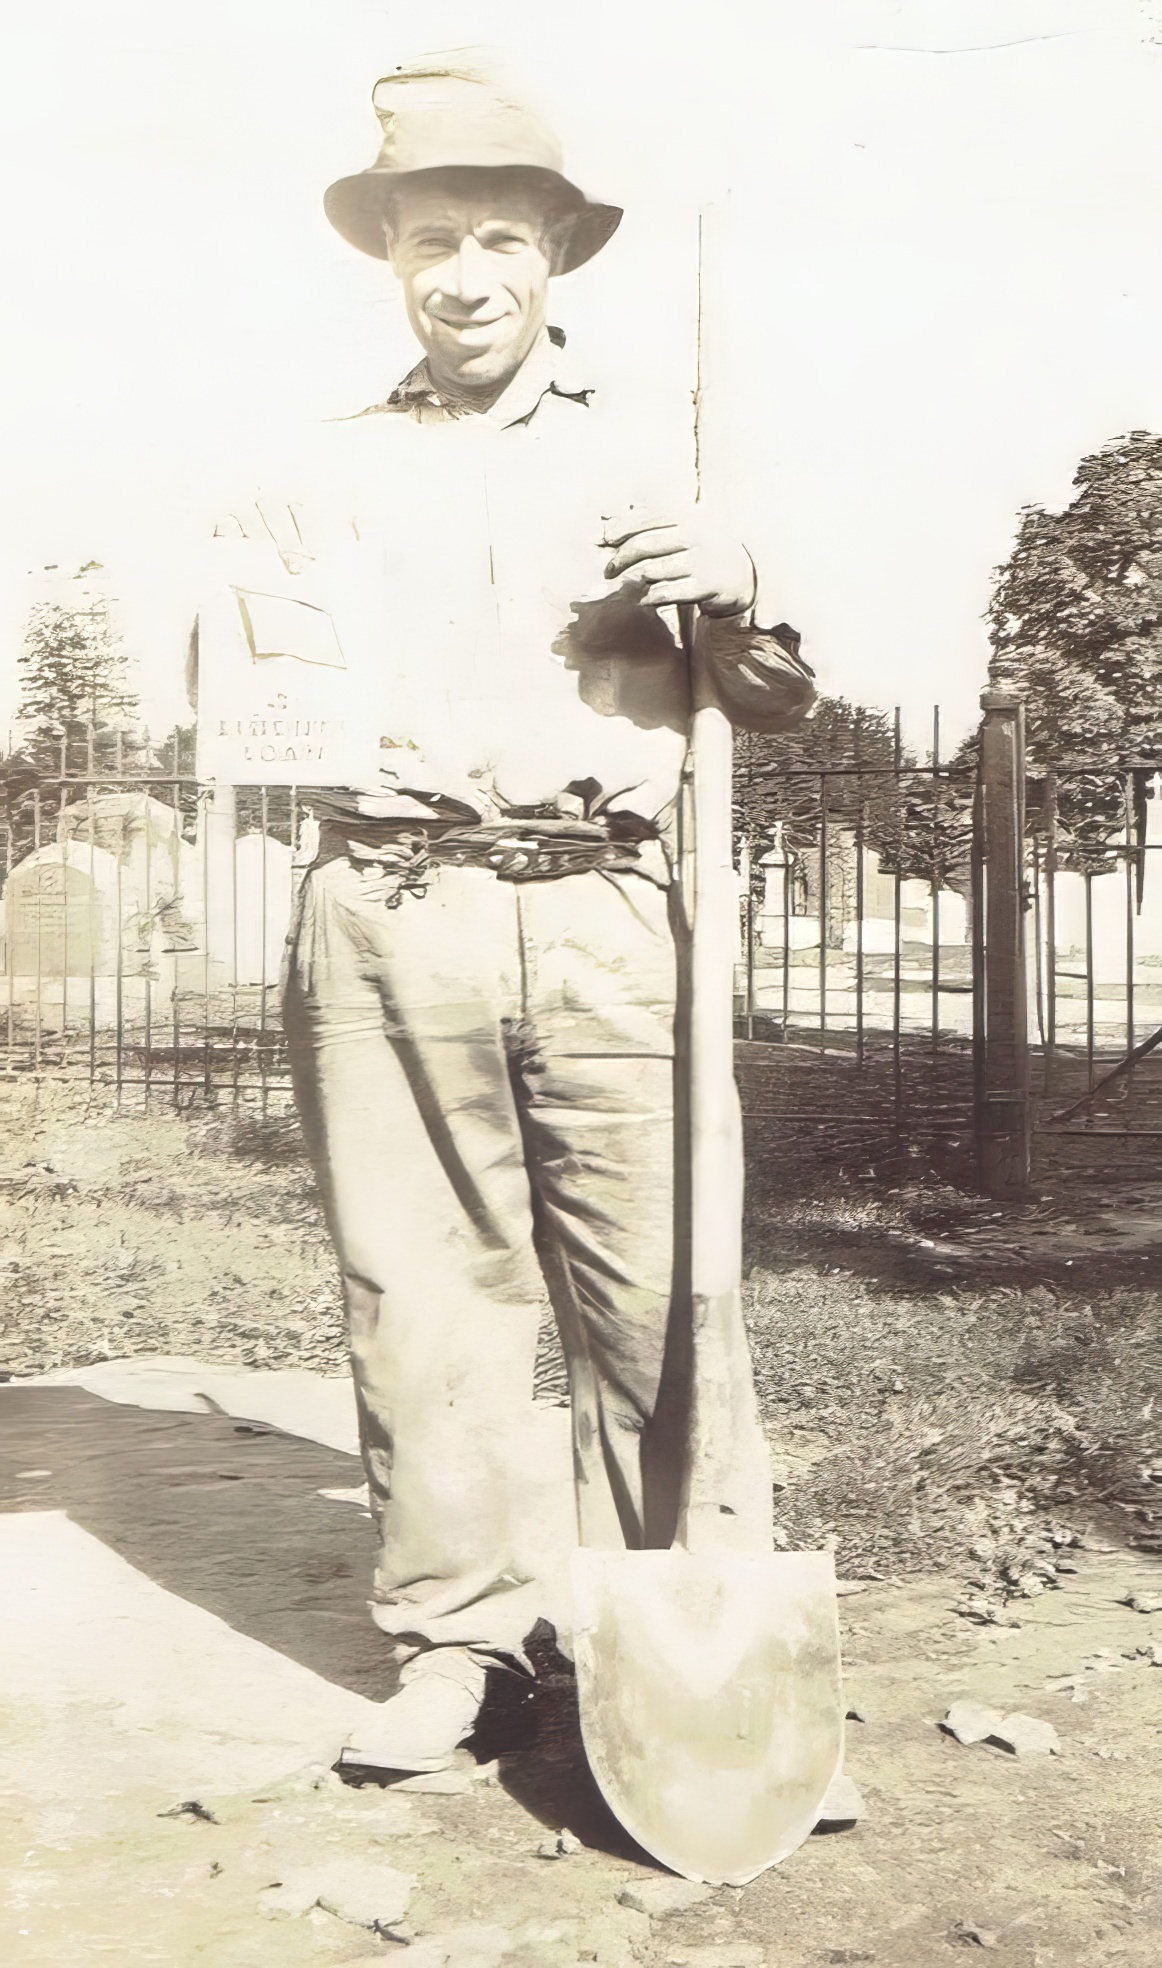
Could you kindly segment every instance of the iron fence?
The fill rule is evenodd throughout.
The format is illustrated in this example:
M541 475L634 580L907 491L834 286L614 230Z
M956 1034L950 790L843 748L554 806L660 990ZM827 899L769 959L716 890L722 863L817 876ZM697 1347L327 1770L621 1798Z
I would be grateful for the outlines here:
M1162 1137L1162 862L1162 761L1135 759L1115 766L1095 760L1067 760L1032 786L1029 805L1030 995L1035 1053L1032 1092L1036 1133L1047 1140L1113 1144Z
M756 787L745 743L740 746L741 950L736 997L738 1037L764 1049L743 1071L749 1117L847 1160L890 1137L937 1142L971 1153L979 989L974 954L974 763L961 752L951 761L941 758L939 710L933 712L931 750L919 763L904 748L897 709L887 754L869 762L859 756L858 730L850 759L824 765L766 765ZM752 820L758 803L773 817L760 829Z
M93 1084L183 1099L222 1092L266 1094L286 1082L288 1071L277 1006L279 965L299 867L310 852L311 817L293 788L206 788L193 772L192 735L178 734L161 754L114 734L91 731L62 739L57 756L8 775L4 805L3 1052L8 1073L85 1073Z
M988 968L986 839L977 751L970 745L943 759L937 711L926 758L905 752L898 711L874 757L861 756L858 726L849 756L821 764L762 761L740 740L737 773L742 908L736 1004L745 1100L752 1125L842 1163L889 1140L954 1152L964 1169L980 1130ZM316 840L309 793L290 788L209 788L196 778L192 733L177 733L164 749L89 728L64 735L52 757L3 760L3 1059L8 1073L81 1074L93 1083L172 1099L269 1097L288 1088L289 1071L278 1006L278 973L296 886ZM1093 1154L1162 1135L1162 762L1080 760L1020 785L1014 811L1024 809L1023 888L1013 914L1024 930L1029 1089L1037 1143Z

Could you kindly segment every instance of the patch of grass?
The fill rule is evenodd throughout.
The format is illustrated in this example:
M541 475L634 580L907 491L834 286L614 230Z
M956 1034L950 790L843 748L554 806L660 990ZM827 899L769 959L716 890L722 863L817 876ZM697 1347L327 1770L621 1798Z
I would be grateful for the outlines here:
M974 1566L1001 1596L1029 1572L1029 1557L1050 1518L1111 1520L1148 1547L1162 1520L1162 1290L1162 1185L1061 1178L1050 1196L1002 1207L935 1177L882 1180L866 1171L781 1189L772 1164L752 1167L746 1307L760 1399L782 1485L777 1501L782 1534L794 1546L835 1542L841 1569L907 1573L946 1567L965 1577ZM290 1107L133 1112L84 1087L28 1084L0 1089L0 1368L13 1374L125 1355L186 1354L228 1364L346 1371L347 1349L336 1266ZM543 1399L561 1398L565 1377L552 1330L542 1335L536 1382Z
M789 1265L752 1271L747 1290L747 1314L761 1404L785 1487L778 1500L782 1529L791 1545L836 1542L840 1568L919 1572L941 1565L965 1568L987 1519L996 1552L1010 1555L1039 1516L1071 1513L1081 1522L1101 1506L1118 1504L1146 1537L1162 1507L1162 1484L1150 1473L1162 1460L1162 1437L1148 1392L1162 1364L1162 1318L1155 1293L1114 1287L1102 1300L1060 1297L1046 1287L988 1284L931 1291L882 1274L871 1279L834 1266Z

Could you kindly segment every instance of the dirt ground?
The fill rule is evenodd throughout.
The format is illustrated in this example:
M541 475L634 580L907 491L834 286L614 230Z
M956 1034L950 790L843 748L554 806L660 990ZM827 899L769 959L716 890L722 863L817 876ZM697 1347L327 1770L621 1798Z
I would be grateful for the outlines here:
M409 1949L321 1913L270 1921L257 1913L258 1895L307 1853L376 1851L420 1880L407 1918L418 1935L474 1925L504 1930L491 1958L519 1968L572 1968L576 1962L799 1968L826 1962L926 1968L980 1947L1013 1964L1156 1964L1161 1918L1162 1614L1134 1611L1125 1596L1161 1599L1162 1454L1157 1435L1162 1188L1123 1186L1080 1209L1070 1188L1010 1212L925 1181L846 1178L828 1192L756 1194L753 1151L748 1310L778 1480L781 1535L790 1547L829 1540L852 1591L841 1600L849 1722L847 1766L868 1804L855 1828L816 1837L774 1873L653 1921L617 1903L619 1891L652 1874L593 1809L575 1746L547 1788L533 1779L555 1724L461 1795L412 1798L420 1823L392 1830L398 1798L307 1779L277 1799L206 1800L218 1822L155 1815L180 1800L125 1793L78 1819L63 1798L47 1824L10 1809L4 1864L53 1910L54 1951L13 1960L251 1964L400 1959ZM331 1259L288 1116L120 1111L82 1087L0 1084L0 1274L4 1279L2 1366L8 1377L128 1355L178 1353L217 1363L343 1370L345 1354ZM952 1702L966 1697L1054 1723L1061 1753L1018 1757L987 1742L963 1747L937 1726ZM583 1849L548 1861L537 1846L567 1826ZM557 1357L546 1341L541 1387L557 1386ZM163 1543L133 1558L157 1577ZM539 1704L569 1697L550 1677ZM74 1753L85 1756L87 1720L79 1717ZM357 1562L342 1590L358 1595Z

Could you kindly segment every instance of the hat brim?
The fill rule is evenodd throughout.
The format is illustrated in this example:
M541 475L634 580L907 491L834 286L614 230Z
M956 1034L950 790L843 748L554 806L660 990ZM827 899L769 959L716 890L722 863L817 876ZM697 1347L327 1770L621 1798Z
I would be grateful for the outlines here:
M344 239L367 255L386 261L388 253L383 221L389 202L402 188L449 175L446 170L425 170L406 173L372 168L336 181L325 191L323 203L327 218ZM535 182L542 180L554 210L554 229L560 243L553 274L569 273L592 259L611 239L623 216L622 208L589 201L580 190L560 174L541 167L520 167L520 177ZM485 178L512 175L512 167L480 166L452 167Z

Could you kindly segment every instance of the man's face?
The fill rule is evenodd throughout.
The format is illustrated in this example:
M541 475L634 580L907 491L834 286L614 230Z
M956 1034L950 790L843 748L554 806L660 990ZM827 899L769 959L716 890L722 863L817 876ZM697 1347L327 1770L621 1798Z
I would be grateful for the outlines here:
M414 187L402 194L387 230L390 259L403 287L409 320L428 357L434 381L471 396L495 397L517 373L544 326L550 265L544 209L532 189Z

